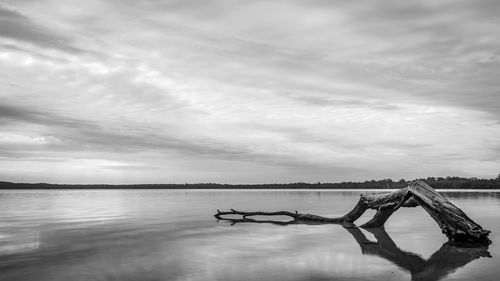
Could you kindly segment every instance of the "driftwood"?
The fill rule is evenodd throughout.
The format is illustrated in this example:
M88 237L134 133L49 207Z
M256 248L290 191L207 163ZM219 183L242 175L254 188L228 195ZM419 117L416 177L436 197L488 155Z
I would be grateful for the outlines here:
M367 209L375 209L376 213L372 219L360 226L364 228L372 228L381 227L393 213L401 207L412 207L421 206L433 218L450 241L464 241L484 243L490 243L488 236L490 231L484 229L478 224L471 219L461 210L437 192L431 187L422 181L418 180L412 182L409 186L387 194L379 195L361 195L360 199L353 210L341 217L335 218L331 218L308 214L301 214L297 212L280 211L276 212L248 212L233 210L224 212L217 210L216 219L222 219L229 220L234 223L239 222L268 223L282 224L301 223L317 224L332 223L348 225L354 223ZM250 219L251 216L287 216L292 218L290 222L267 221ZM241 219L227 219L227 215L240 215Z

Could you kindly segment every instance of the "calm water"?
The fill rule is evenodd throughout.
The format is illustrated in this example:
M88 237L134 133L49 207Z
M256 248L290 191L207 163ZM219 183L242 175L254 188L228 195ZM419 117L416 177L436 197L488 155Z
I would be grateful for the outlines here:
M421 208L401 209L390 218L384 230L371 231L344 228L339 225L280 225L218 222L213 217L216 209L267 210L295 210L327 216L340 216L350 210L358 200L361 191L270 191L96 190L19 191L5 190L0 192L0 280L52 280L320 280L496 280L500 274L500 192L453 192L444 194L460 207L473 219L486 228L492 230L491 238L494 243L487 248L459 248L446 244L446 240L435 223ZM373 212L364 215L359 222L367 221Z

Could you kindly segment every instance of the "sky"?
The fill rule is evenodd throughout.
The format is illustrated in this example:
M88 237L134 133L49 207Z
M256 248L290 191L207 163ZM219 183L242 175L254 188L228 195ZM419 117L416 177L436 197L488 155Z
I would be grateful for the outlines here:
M297 0L266 1L212 0L75 1L55 0L0 0L0 180L22 182L79 183L267 183L359 181L390 178L394 180L435 176L496 177L500 171L500 6L497 0L456 1L413 1L375 0L371 1Z

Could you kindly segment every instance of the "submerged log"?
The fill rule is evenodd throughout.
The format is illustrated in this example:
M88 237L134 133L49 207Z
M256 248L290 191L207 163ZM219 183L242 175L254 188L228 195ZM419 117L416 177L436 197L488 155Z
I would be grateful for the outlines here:
M377 195L361 195L360 199L353 210L341 217L335 218L331 218L308 214L301 214L297 212L280 211L276 212L246 212L233 210L225 212L217 210L216 219L225 219L227 215L239 215L243 217L237 222L250 222L255 221L247 217L254 216L287 216L293 219L286 224L295 223L328 223L349 224L355 222L367 209L373 209L377 211L372 219L360 227L367 228L381 227L393 213L401 207L413 207L420 206L435 220L442 231L450 241L465 241L490 243L488 236L490 231L484 229L467 216L464 212L437 192L423 181L418 180L412 182L409 186L387 194Z

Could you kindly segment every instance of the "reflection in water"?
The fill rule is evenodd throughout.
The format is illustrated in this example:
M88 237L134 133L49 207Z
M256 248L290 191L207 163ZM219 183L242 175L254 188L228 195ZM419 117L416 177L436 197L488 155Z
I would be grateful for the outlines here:
M459 244L455 244L451 242L444 243L427 261L417 254L401 250L396 244L383 227L365 229L374 235L376 242L369 240L359 228L352 224L344 224L343 226L354 238L361 248L362 254L378 256L389 261L405 271L410 272L412 280L417 281L435 281L440 280L457 269L466 265L476 259L483 257L492 257L488 250L488 246L483 244L476 244L464 242ZM287 221L271 220L263 220L247 218L229 218L219 217L218 220L228 221L233 225L239 223L269 223L283 226L295 224L328 224L326 223L291 220Z
M446 243L434 221L421 209L404 209L392 216L386 225L387 233L374 230L370 232L354 228L343 228L337 225L304 225L283 223L237 223L234 227L225 222L217 223L211 215L216 208L260 209L264 210L291 209L333 217L343 215L359 197L360 191L280 191L106 190L64 190L42 191L0 191L0 281L86 281L90 280L151 281L168 280L181 281L328 280L419 280L496 280L500 273L499 245L495 242L500 240L500 193L455 193L447 196L480 223L493 230L491 236L493 243L488 247L466 248ZM489 251L493 257L477 259L488 256Z
M483 257L492 257L488 251L488 246L480 245L453 245L449 242L444 243L430 258L426 260L414 253L401 250L394 242L388 234L383 228L366 229L375 236L377 242L373 242L367 239L359 228L346 228L352 235L360 246L363 254L374 255L385 259L393 263L399 267L411 273L412 280L421 280L432 281L441 279L450 273L476 259Z

